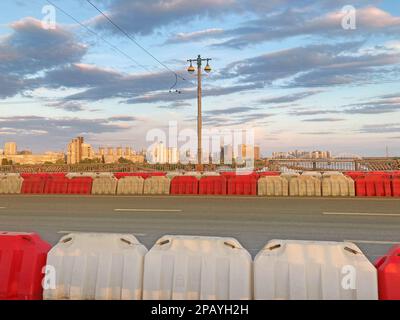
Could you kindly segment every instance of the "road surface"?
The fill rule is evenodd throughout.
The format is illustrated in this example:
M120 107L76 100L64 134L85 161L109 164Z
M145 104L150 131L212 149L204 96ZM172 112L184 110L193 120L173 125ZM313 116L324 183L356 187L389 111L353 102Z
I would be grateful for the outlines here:
M149 248L162 236L168 234L222 236L235 237L254 256L271 239L322 240L338 241L349 240L355 242L372 261L384 254L395 242L400 243L400 198L376 199L344 198L340 199L324 198L268 198L246 197L179 197L175 196L157 197L82 196L51 196L19 195L17 196L0 196L0 230L9 231L24 231L37 232L46 240L54 245L62 235L71 232L114 232L135 234L139 240Z

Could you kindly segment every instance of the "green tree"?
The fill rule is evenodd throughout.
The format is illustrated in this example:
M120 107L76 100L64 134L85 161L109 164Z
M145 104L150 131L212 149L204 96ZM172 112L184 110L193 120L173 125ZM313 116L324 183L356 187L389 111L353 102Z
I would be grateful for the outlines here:
M122 157L121 156L118 160L118 163L125 164L130 164L134 163L132 161Z

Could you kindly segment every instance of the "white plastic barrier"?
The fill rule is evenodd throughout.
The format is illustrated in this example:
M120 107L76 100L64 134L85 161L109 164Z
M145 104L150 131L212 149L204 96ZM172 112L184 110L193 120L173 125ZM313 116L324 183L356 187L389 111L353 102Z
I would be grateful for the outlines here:
M102 176L97 176L93 179L92 188L92 194L95 195L115 195L117 190L117 185L118 181L115 177L111 176L112 177Z
M328 172L324 172L322 175L323 177L338 176L343 176L343 173L342 172L332 171L326 171Z
M139 195L143 194L144 186L144 179L141 177L131 176L127 176L118 180L117 190L117 194L120 195Z
M166 177L162 176L154 176L146 179L145 178L144 185L144 192L142 192L146 195L166 195L170 194L170 179Z
M278 176L266 176L268 177L263 177L258 180L258 195L261 196L288 196L289 190L288 184L288 180L282 177Z
M0 175L0 194L20 194L21 192L22 185L23 181L22 177L16 174L8 174L6 175Z
M302 173L302 176L306 176L311 177L321 178L322 176L323 175L319 172L313 171L306 171Z
M163 236L146 255L145 260L143 299L152 300L241 300L252 299L252 260L250 254L235 239L227 238L183 236Z
M254 273L255 299L262 300L282 299L301 300L309 299L314 300L374 300L378 299L377 278L377 271L356 245L350 243L273 240L266 245L260 253L256 256L254 264Z
M314 196L318 197L322 195L321 184L321 179L317 177L310 175L302 175L298 177L291 178L289 182L289 192L290 196Z
M105 234L75 233L64 236L55 247L48 252L46 281L49 285L53 282L51 277L55 275L55 289L44 289L44 299L53 300L69 299L74 300L136 300L142 298L142 286L144 257L148 250L133 236L124 234Z
M283 179L284 178L290 182L290 181L292 178L296 178L300 176L300 174L293 172L285 172L287 173L283 173L280 175Z
M326 197L355 197L355 184L354 180L349 177L342 175L331 175L329 176L324 176L322 180L322 195Z

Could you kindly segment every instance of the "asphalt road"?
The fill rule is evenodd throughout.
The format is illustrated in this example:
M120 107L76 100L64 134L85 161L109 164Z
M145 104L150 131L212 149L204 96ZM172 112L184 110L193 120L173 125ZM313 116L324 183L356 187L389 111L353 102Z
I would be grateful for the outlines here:
M254 256L270 239L320 240L338 241L349 240L355 242L372 261L384 254L395 242L400 243L400 199L371 199L349 198L340 199L316 198L268 198L246 197L130 197L104 196L21 196L0 196L0 231L14 231L37 232L50 243L55 244L63 234L74 231L81 232L107 232L130 233L136 235L139 240L149 248L162 236L168 234L222 236L235 237Z

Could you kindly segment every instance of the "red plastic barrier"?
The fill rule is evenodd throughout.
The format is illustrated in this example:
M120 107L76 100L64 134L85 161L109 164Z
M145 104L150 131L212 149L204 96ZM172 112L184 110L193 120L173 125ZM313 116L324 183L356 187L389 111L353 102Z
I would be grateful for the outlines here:
M199 181L196 177L192 176L177 176L172 179L171 184L171 191L170 193L175 195L194 194L198 194L199 185Z
M400 197L400 174L396 175L393 175L392 178L392 188L393 196L396 197Z
M45 194L67 194L68 192L68 187L69 179L64 176L49 176L46 180L44 191Z
M47 179L45 175L29 175L22 178L24 179L22 185L21 193L26 194L43 194L45 186L46 180Z
M395 245L397 246L393 246L387 255L381 258L376 261L375 265L378 271L378 275L379 297L380 300L400 300L400 245Z
M268 172L259 172L258 175L259 177L274 176L280 176L281 173L280 172L270 171Z
M371 197L373 196L384 197L388 197L392 196L391 178L389 174L380 174L367 174L364 176L357 177L355 181L356 193L357 196L367 196Z
M257 195L257 178L253 175L242 176L238 175L229 179L227 183L227 194L230 195Z
M39 177L46 177L44 178L51 177L65 177L66 173L22 173L20 174L22 178Z
M129 172L127 173L115 173L114 176L118 179L129 176L138 176L143 178L144 179L155 176L166 176L166 172Z
M199 184L199 194L202 195L226 195L227 193L227 180L225 177L221 176L205 176L200 179Z
M67 194L76 194L89 195L91 194L93 179L89 177L77 177L75 178L71 178L68 183Z
M44 275L41 270L46 264L47 254L51 247L48 243L44 242L37 234L31 233L20 233L0 232L0 300L41 300L43 291L42 286L42 280Z
M350 177L354 180L355 180L359 177L367 175L366 174L366 172L356 171L347 171L349 172L344 172L345 175Z

